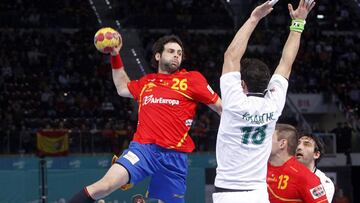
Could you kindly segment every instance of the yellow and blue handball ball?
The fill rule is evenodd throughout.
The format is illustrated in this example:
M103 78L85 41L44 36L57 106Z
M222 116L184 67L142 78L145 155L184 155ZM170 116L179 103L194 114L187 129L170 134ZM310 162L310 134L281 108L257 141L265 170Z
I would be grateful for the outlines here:
M94 37L94 44L97 50L101 52L102 53L106 54L110 53L113 49L114 47L123 45L122 44L122 40L120 35L117 31L112 28L108 27L104 27L106 28L102 28L97 31Z

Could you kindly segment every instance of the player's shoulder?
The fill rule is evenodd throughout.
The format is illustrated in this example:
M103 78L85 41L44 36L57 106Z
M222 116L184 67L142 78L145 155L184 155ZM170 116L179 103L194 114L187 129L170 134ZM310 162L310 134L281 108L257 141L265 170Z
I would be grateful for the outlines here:
M288 167L291 172L295 175L300 177L305 175L310 176L308 175L312 176L314 175L306 166L301 163L294 157L292 157L289 161Z
M332 183L332 181L328 176L327 177L325 173L318 169L316 169L315 173L320 179L325 180L326 183Z
M194 76L203 76L202 73L201 73L198 71L194 70L188 71L186 69L182 69L177 73L181 75Z
M279 74L273 74L271 77L271 81L274 80L279 80L283 82L288 82L288 79L283 76Z
M319 177L326 177L325 173L324 173L320 170L316 168L315 174Z
M280 85L281 86L287 86L289 82L288 79L281 75L277 74L273 74L269 82L269 85L272 86L276 84Z
M202 73L198 72L200 71L191 70L193 71L188 71L185 69L181 69L180 71L176 73L176 76L183 77L184 77L189 81L198 81L202 79L206 79L205 78Z
M305 189L311 187L315 187L321 186L321 182L319 177L318 177L304 165L296 160L293 160L292 164L288 166L288 170L290 177L297 181L295 181L299 188Z
M151 73L147 74L141 77L139 80L148 80L155 79L157 77L158 73Z
M300 174L299 174L302 179L309 184L314 184L319 183L321 182L319 177L310 170L304 165L302 163L298 162L298 169L300 170Z

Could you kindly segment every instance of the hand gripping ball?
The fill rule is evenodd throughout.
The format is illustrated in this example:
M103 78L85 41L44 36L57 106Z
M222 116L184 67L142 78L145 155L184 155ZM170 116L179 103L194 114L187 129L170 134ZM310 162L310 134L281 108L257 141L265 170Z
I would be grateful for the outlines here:
M121 46L122 41L121 38L120 34L115 30L109 27L105 27L107 28L102 28L97 31L94 37L94 44L97 50L101 52L106 54L110 53L113 49L113 48L117 46Z

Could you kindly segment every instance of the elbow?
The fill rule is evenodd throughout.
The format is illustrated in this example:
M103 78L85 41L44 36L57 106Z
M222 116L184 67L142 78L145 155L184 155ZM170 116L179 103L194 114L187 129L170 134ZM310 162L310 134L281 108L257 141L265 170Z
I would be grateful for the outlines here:
M217 112L220 117L222 113L222 107L221 107L219 108L218 108Z
M233 58L233 53L229 48L225 51L224 55L224 59L227 60L231 60L229 59Z
M238 50L233 50L235 49L228 48L224 54L224 61L232 62L235 63L239 63L241 59L243 54Z
M119 96L126 97L127 96L127 92L128 92L127 88L123 88L117 87L117 92Z
M229 58L234 57L234 56L236 52L235 47L232 45L231 45L228 47L227 48L224 54L224 58Z
M281 60L281 64L283 64L280 66L284 67L285 70L290 71L293 65L293 61L285 60Z
M124 91L117 91L118 95L122 97L126 97L126 95Z
M230 52L225 52L224 57L224 62L233 62L234 61L234 57L233 54L229 53Z
M222 110L222 102L220 98L216 101L216 103L209 106L211 109L217 113L218 113L219 116L221 116Z
M121 90L117 89L117 93L119 96L123 96L121 95L123 94Z

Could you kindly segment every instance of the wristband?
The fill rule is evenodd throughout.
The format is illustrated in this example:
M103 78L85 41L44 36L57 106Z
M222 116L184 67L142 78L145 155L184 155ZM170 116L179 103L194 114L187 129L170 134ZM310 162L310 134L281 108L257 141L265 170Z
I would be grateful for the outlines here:
M124 67L122 60L120 56L120 54L119 54L115 56L112 56L111 54L111 65L112 69L120 69Z
M304 19L293 19L291 23L290 30L291 31L293 31L301 33L303 32L306 22Z

